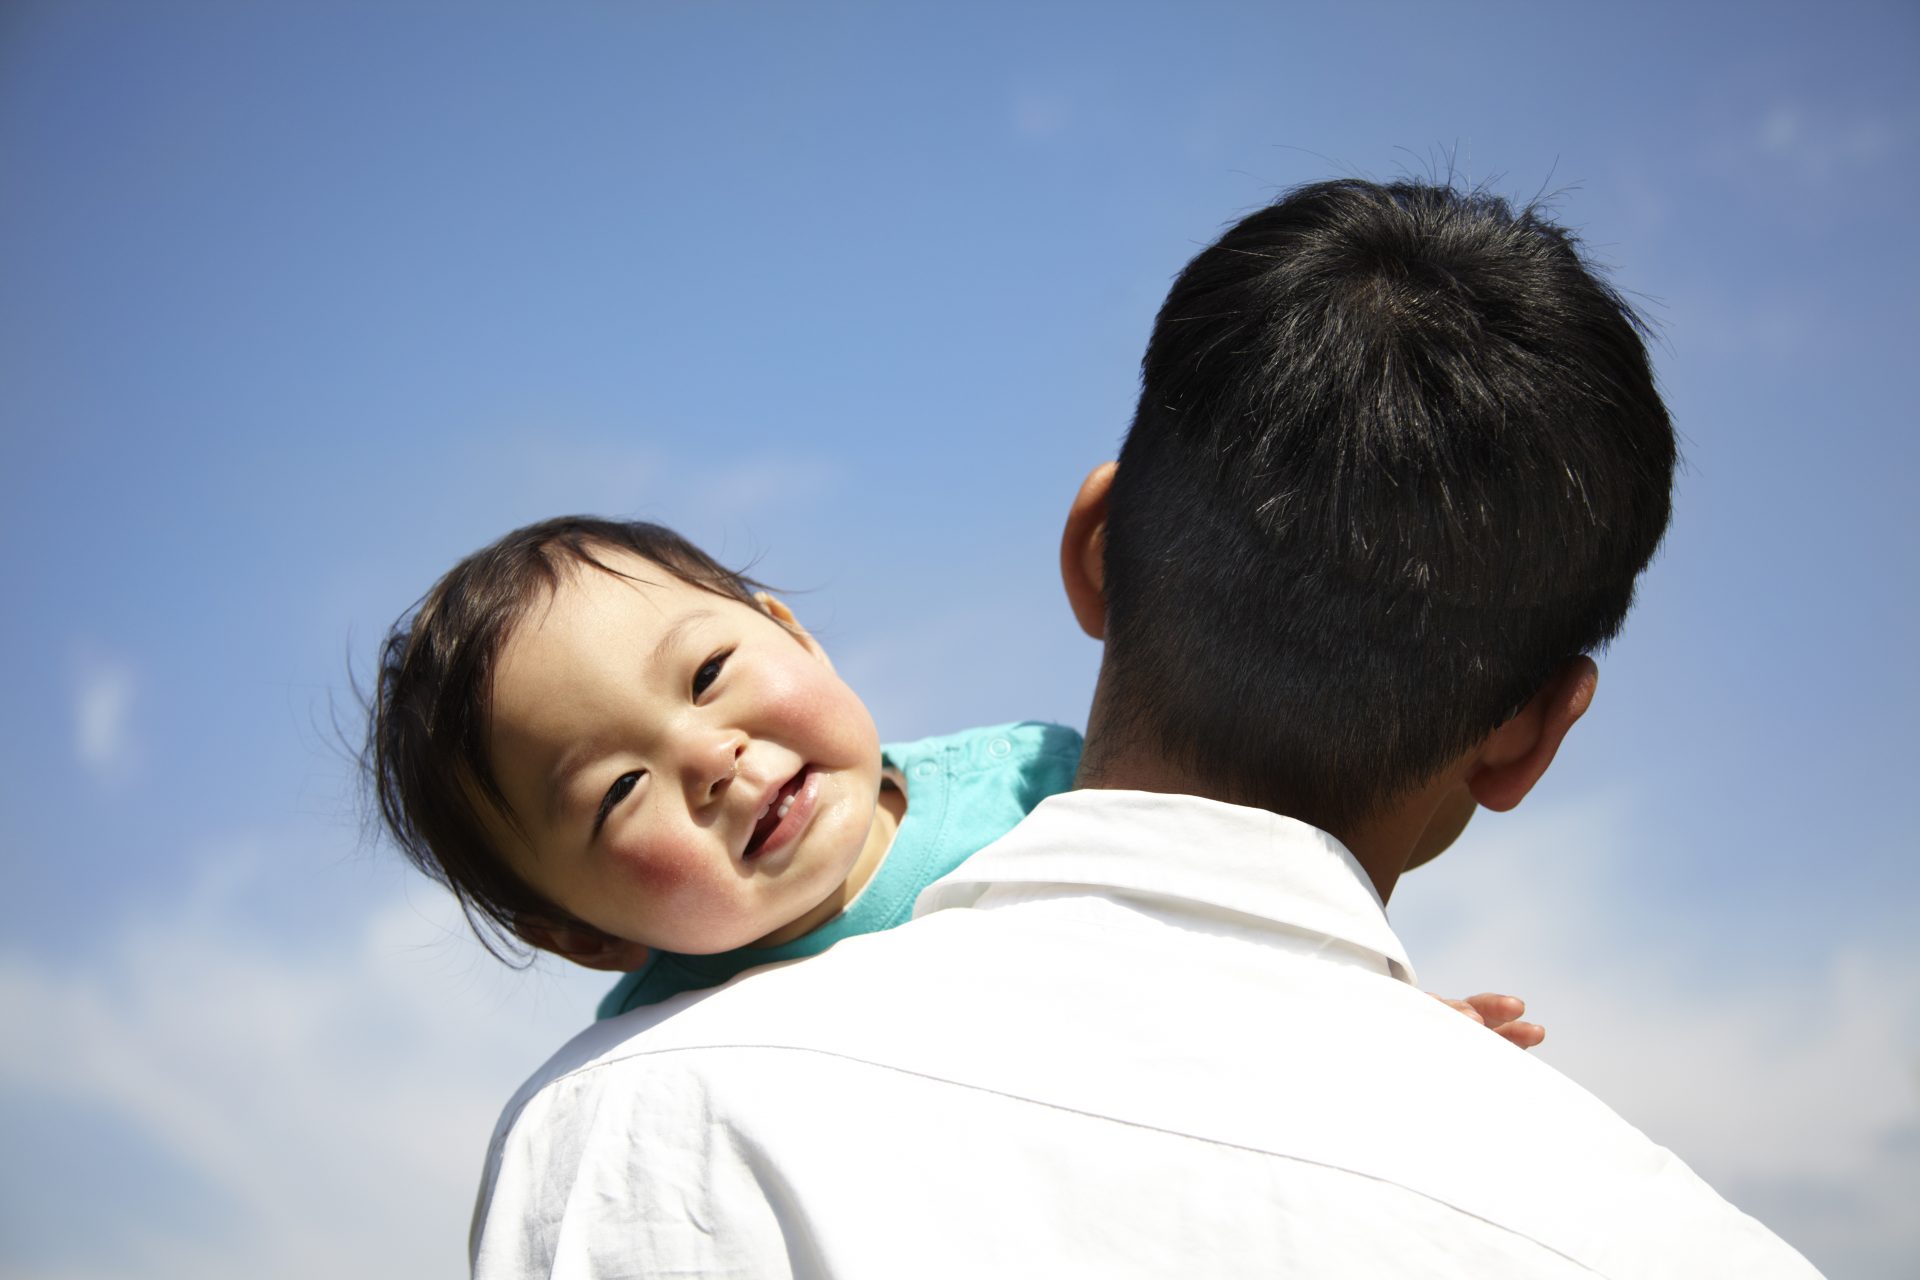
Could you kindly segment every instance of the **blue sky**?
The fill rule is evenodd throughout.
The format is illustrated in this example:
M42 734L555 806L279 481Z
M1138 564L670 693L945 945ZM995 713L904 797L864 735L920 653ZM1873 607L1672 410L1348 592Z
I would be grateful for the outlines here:
M1402 886L1394 914L1431 986L1520 991L1552 1029L1547 1055L1838 1275L1910 1275L1920 1239L1904 1208L1920 1190L1920 865L1908 810L1920 528L1908 490L1920 456L1908 375L1920 280L1909 224L1920 170L1919 17L1909 5L1613 5L1600 12L1465 6L91 3L15 0L0 15L0 637L0 839L12 900L0 946L0 1146L33 1154L0 1178L0 1271L21 1276L215 1275L460 1272L465 1213L492 1114L516 1082L587 1015L593 978L499 971L359 827L353 774L334 729L358 733L353 689L386 625L456 557L523 521L577 509L655 517L784 588L893 739L1024 716L1082 722L1098 653L1071 625L1054 577L1053 544L1072 489L1124 431L1150 318L1174 272L1228 222L1298 181L1449 172L1524 199L1544 191L1660 331L1655 360L1689 455L1674 529L1603 672L1600 699L1535 798Z

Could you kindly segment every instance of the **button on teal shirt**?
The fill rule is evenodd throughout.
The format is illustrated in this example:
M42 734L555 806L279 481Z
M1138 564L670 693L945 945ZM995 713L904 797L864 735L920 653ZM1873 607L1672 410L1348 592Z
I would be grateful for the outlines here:
M597 1017L607 1019L686 991L714 987L750 968L818 954L842 938L889 929L909 920L920 891L1012 828L1045 797L1070 789L1082 747L1082 736L1068 727L1023 721L883 747L883 762L906 780L907 808L890 850L868 884L845 911L799 938L767 948L746 947L707 956L654 951L642 968L623 977L600 1003Z

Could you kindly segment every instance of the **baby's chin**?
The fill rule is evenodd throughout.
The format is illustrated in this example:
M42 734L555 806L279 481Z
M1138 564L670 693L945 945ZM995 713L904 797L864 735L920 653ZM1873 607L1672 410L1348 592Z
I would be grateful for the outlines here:
M806 934L837 915L852 895L839 893L844 886L844 879L801 915L741 945L759 949L780 946Z
M743 948L763 948L777 946L809 931L839 912L838 892L844 883L844 877L825 884L817 894L806 894L798 905L805 907L798 914L782 918L756 914L713 920L698 926L674 930L653 945L660 951L690 956L719 954Z

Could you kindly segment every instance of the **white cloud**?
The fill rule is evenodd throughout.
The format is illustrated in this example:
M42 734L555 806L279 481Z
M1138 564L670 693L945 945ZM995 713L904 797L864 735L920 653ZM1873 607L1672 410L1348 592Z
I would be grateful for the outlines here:
M293 945L255 923L261 915L245 852L228 849L172 901L158 902L91 957L0 952L0 1094L24 1106L50 1100L109 1117L136 1131L209 1191L206 1212L181 1225L142 1205L140 1185L98 1189L114 1230L62 1248L57 1270L33 1270L0 1239L0 1272L40 1280L59 1277L456 1276L464 1272L464 1232L485 1143L501 1103L540 1060L587 1020L603 979L580 971L510 972L481 955L440 893L387 894L325 939ZM1482 818L1461 849L1402 883L1393 914L1428 987L1457 995L1492 987L1525 995L1551 1031L1541 1055L1595 1092L1838 1277L1910 1276L1920 1245L1909 1202L1920 1179L1920 949L1835 945L1782 981L1717 965L1713 938L1654 930L1611 851L1638 837L1629 806L1604 800ZM1526 1134L1496 1135L1526 1159ZM32 1221L32 1204L14 1207L13 1221Z
M846 471L842 465L809 453L803 443L781 453L763 449L750 454L731 447L686 455L658 446L658 439L728 439L727 428L710 422L677 426L514 423L494 435L477 440L464 459L467 490L491 496L493 509L520 513L508 519L536 520L573 512L664 521L690 536L770 512L788 514L812 510L837 490ZM504 524L487 537L506 533L510 526Z
M1823 332L1816 315L1789 297L1731 297L1721 293L1698 289L1670 295L1657 317L1679 357L1698 354L1750 362L1759 359L1787 359L1803 356Z
M386 901L328 950L292 951L248 930L245 905L224 892L193 892L130 927L105 956L86 964L16 954L0 959L0 1084L14 1100L44 1098L79 1106L130 1127L215 1193L226 1208L220 1231L144 1219L136 1187L114 1198L114 1231L74 1246L61 1274L212 1277L463 1274L466 1223L486 1141L499 1107L539 1061L587 1021L603 980L598 975L508 972L461 937L457 913L438 895ZM0 1244L8 1275L23 1272Z
M1674 197L1670 185L1654 176L1655 172L1642 156L1631 154L1621 157L1607 183L1625 221L1624 229L1629 234L1624 238L1644 250L1651 247L1651 242L1665 231L1672 219Z
M674 483L669 459L645 442L652 433L641 429L612 430L564 424L522 422L514 424L493 438L481 438L465 460L482 492L513 498L509 506L521 506L538 513L535 518L579 512L616 515L636 510L657 499L658 492Z
M972 602L942 601L947 607L919 607L895 611L881 628L846 646L827 634L824 641L837 669L872 712L885 741L905 741L928 734L951 731L952 726L1031 718L1081 726L1091 697L1100 652L1068 620L1055 583L1036 577L1003 583L994 606L1003 617L1053 617L1051 625L982 635Z
M103 778L117 774L132 760L130 714L135 693L135 678L130 668L117 661L90 660L82 669L74 703L74 736L77 760L91 773Z
M1016 134L1023 137L1042 138L1055 136L1065 131L1071 122L1072 114L1071 104L1065 95L1058 93L1023 92L1016 95L1011 106L1012 125Z
M691 512L719 511L746 517L767 509L803 510L830 496L840 483L845 468L821 458L797 454L786 457L738 460L722 470L687 475L684 491L675 493L673 505Z
M1906 1276L1920 1258L1920 1228L1908 1206L1920 1171L1920 947L1814 946L1806 935L1781 932L1781 951L1811 958L1784 982L1731 971L1712 937L1654 929L1611 853L1640 838L1624 804L1598 801L1481 818L1459 850L1401 883L1393 914L1426 986L1455 996L1489 988L1521 994L1550 1032L1540 1054L1685 1160L1733 1202L1755 1214L1835 1276Z
M1771 103L1755 123L1745 151L1758 155L1808 182L1820 182L1885 163L1903 141L1892 121L1881 115L1861 112L1847 113L1818 104L1783 100Z
M1799 140L1803 130L1801 114L1795 107L1787 104L1775 104L1766 113L1760 125L1760 141L1767 150L1784 151L1791 149Z

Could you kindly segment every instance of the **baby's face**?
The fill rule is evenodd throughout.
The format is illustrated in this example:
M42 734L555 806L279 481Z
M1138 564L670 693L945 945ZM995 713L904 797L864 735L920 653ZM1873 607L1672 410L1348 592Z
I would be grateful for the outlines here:
M625 553L604 553L599 558L631 579L582 565L568 571L546 606L537 603L505 643L494 678L490 743L496 776L522 832L494 823L498 846L529 885L574 915L614 937L682 953L710 953L756 942L773 944L801 934L838 910L837 889L877 861L874 821L882 761L873 719L809 636L752 606L690 586L657 566Z

